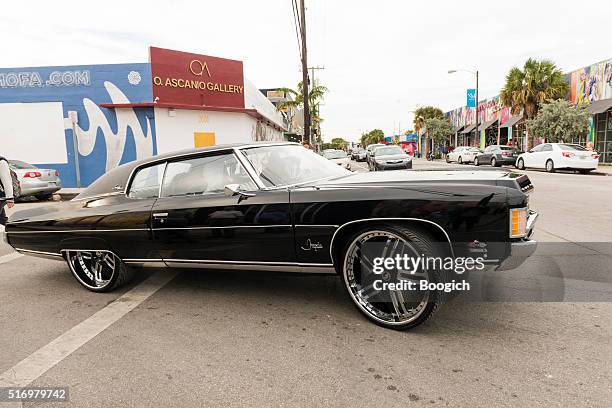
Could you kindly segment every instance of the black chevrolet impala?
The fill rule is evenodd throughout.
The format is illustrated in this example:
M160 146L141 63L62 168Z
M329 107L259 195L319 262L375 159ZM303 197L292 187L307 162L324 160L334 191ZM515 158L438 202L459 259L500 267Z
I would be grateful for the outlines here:
M71 201L17 212L12 215L7 226L5 239L20 253L66 261L71 271L80 284L95 292L109 291L128 281L135 267L154 267L258 270L313 273L334 273L340 275L351 299L362 313L377 324L398 329L413 327L425 321L442 302L442 295L435 290L410 291L373 288L373 278L382 276L384 280L400 279L401 269L375 276L366 248L380 248L384 257L404 253L460 256L491 243L485 261L498 270L511 269L521 264L535 249L535 242L529 239L537 213L529 210L527 193L533 188L527 176L509 172L409 171L352 173L293 142L220 146L161 155L123 165L107 173ZM440 282L445 279L440 271L425 268L416 274L401 278Z

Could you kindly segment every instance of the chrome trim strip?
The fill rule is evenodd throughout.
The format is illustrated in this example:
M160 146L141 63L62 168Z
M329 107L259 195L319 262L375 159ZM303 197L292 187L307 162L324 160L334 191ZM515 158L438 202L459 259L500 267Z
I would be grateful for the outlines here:
M340 225L324 224L296 224L295 227L304 227L323 228L338 228L339 226Z
M174 227L154 228L153 231L168 230L195 230L216 229L221 229L244 228L277 228L281 227L286 228L291 228L293 225L237 225L233 226L212 226L190 227Z
M309 263L287 262L261 261L238 261L216 260L202 260L180 259L163 259L167 262L192 263L205 263L226 264L249 265L266 265L270 266L274 265L283 266L290 266L313 267L333 267L333 264L327 263Z
M63 260L63 258L61 254L49 252L29 250L20 248L15 248L16 251L25 255L27 255L48 259L59 260Z
M274 264L240 263L236 264L221 262L223 263L207 262L200 262L191 259L189 262L178 262L175 260L166 260L167 266L173 268L188 268L211 269L236 270L262 271L273 272L287 272L302 273L325 274L335 274L335 268L326 264L288 264L278 265Z
M150 228L134 228L132 229L102 229L80 230L48 230L26 231L7 231L7 234L26 234L47 233L80 233L85 232L83 233L94 232L115 232L138 231L150 231Z
M450 238L447 232L438 224L434 222L428 220L417 218L369 218L367 219L361 219L350 221L346 223L341 225L334 233L330 242L330 259L333 260L333 247L336 236L341 229L348 225L361 222L376 221L415 221L428 223L435 226L440 229L448 241L452 256L454 257L454 252Z

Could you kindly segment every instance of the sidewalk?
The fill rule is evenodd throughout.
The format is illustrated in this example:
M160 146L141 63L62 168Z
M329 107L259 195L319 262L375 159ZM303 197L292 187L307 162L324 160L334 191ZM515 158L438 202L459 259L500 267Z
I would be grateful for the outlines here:
M414 165L415 165L414 169L437 169L442 168L445 166L452 166L453 170L457 169L474 170L476 167L470 164L466 165L460 165L454 162L452 163L448 163L443 159L439 159L431 161L428 161L424 158L416 158L412 160ZM592 175L607 176L612 176L612 165L602 165L600 164L596 170L588 173ZM505 166L498 169L512 169L514 168L509 166ZM490 166L482 166L478 168L490 168ZM535 169L527 169L532 171ZM539 171L536 168L535 171ZM561 169L560 172L564 172ZM545 170L540 170L543 172Z

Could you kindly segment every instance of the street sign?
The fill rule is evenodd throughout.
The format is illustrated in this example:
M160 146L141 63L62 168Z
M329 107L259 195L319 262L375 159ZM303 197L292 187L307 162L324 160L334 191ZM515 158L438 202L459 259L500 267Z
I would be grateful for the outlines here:
M467 98L466 107L471 108L475 107L476 105L476 100L475 102L476 97L476 93L475 89L467 89L466 96Z

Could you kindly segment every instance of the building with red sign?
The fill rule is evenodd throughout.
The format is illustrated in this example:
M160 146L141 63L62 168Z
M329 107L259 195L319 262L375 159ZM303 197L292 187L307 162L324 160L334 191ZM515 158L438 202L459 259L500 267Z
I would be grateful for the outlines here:
M58 170L66 187L86 186L110 169L127 162L175 150L232 143L259 141L280 141L284 139L285 123L283 116L258 88L245 78L241 61L151 47L149 63L39 67L0 69L0 137L2 141L2 154L7 157Z

